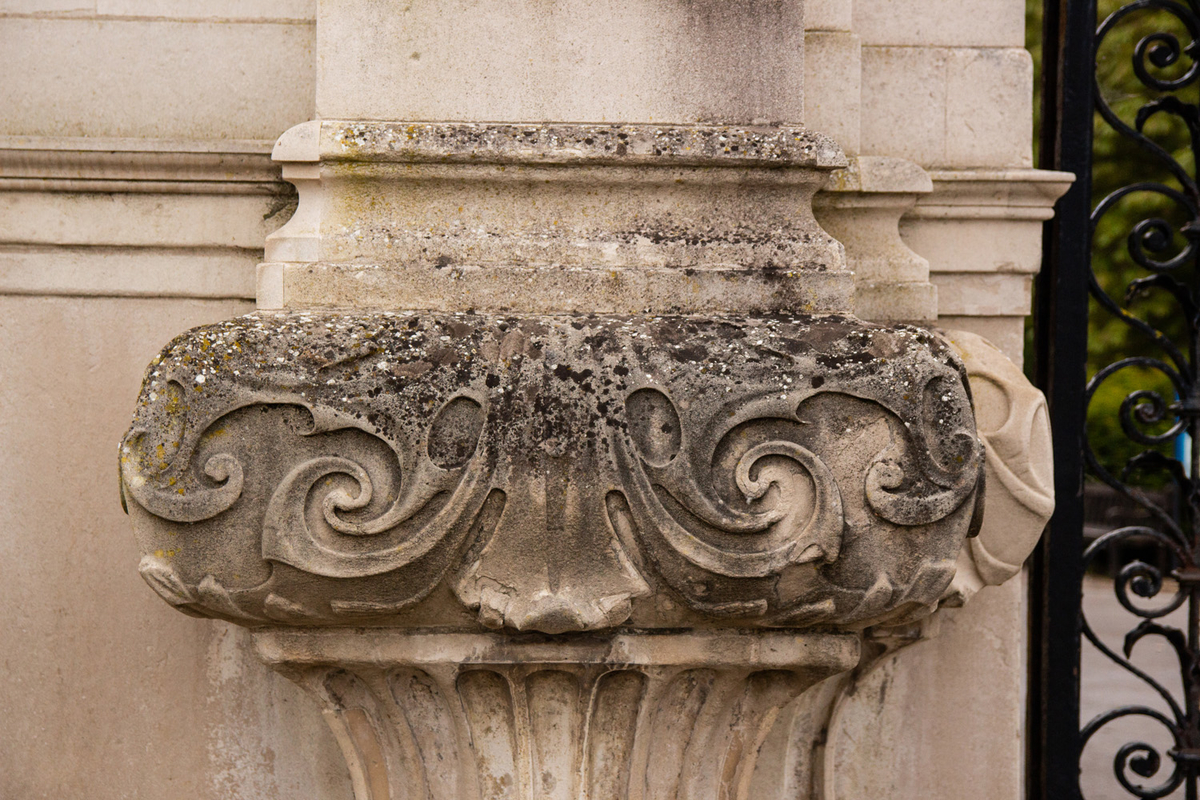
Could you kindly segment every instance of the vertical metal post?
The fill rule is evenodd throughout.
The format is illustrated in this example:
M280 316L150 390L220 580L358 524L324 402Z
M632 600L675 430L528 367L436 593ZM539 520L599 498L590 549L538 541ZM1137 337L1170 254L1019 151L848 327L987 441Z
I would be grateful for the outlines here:
M1079 696L1083 531L1083 429L1086 374L1093 114L1095 0L1045 0L1044 8L1040 167L1075 173L1077 181L1057 205L1055 218L1047 223L1044 235L1044 264L1037 280L1034 315L1036 381L1048 397L1054 440L1056 511L1031 565L1031 620L1030 695L1028 729L1028 795L1031 800L1078 800L1080 743Z

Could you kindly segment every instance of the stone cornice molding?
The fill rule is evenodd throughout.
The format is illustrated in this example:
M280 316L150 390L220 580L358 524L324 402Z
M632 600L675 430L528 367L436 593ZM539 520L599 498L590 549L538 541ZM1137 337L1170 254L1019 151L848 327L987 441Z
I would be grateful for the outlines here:
M1044 221L1052 218L1054 205L1075 179L1071 173L1032 169L993 170L970 169L966 170L937 170L929 172L933 187L932 192L921 197L907 216L912 219L1015 220Z
M0 137L0 191L47 192L282 195L291 193L291 187L279 178L279 168L270 161L271 143L253 140L192 141L119 138L61 137Z

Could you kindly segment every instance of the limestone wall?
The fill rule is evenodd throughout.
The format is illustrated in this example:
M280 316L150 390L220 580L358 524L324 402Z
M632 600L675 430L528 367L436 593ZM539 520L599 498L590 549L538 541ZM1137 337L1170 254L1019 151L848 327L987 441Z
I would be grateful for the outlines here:
M314 101L312 2L178 2L174 0L0 1L0 309L0 472L3 476L0 601L8 611L0 624L0 656L5 677L0 693L0 796L7 798L275 798L348 797L347 778L324 722L291 684L253 662L240 629L181 618L151 595L129 564L137 556L117 496L115 452L147 363L165 342L185 328L252 310L255 264L262 259L263 238L290 214L291 194L268 159L277 133L311 116Z
M250 311L265 237L291 215L294 197L269 161L270 145L282 131L315 115L315 0L0 0L0 476L0 552L4 557L0 651L6 679L0 687L0 796L16 798L145 798L347 800L352 792L343 760L318 710L296 687L255 661L246 632L222 622L187 620L163 604L136 575L137 551L117 499L116 445L128 422L144 366L165 342L188 327ZM834 137L848 154L905 158L928 170L933 183L900 224L906 244L929 263L941 325L979 332L1019 361L1031 276L1039 267L1040 225L1063 179L1031 171L1031 61L1023 46L1024 3L1012 0L807 0L804 48L803 122ZM825 782L825 800L867 797L1014 800L1022 796L1025 638L1024 583L1016 580L984 591L963 610L942 612L939 634L902 652L867 679L856 708L843 709L843 735L862 735ZM875 721L858 731L853 719Z
M312 115L314 0L204 0L5 0L0 6L0 74L5 75L0 94L0 136L43 136L136 137L152 139L274 139L282 130Z

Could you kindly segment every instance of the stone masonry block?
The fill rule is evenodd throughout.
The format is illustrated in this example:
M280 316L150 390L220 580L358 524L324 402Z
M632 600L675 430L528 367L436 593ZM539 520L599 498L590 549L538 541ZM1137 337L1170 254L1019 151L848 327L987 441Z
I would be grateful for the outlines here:
M1024 42L1024 5L1006 0L855 0L852 29L869 45L973 47L1022 47Z
M53 245L62 246L163 247L186 248L234 248L255 250L261 246L264 238L280 225L280 214L273 214L272 198L249 196L70 193L66 192L0 192L0 244L23 246Z
M745 124L800 122L803 105L803 4L797 0L759 0L734 4L713 0L666 4L652 0L618 0L601 4L585 0L566 0L550 5L534 0L488 3L471 0L394 4L368 0L346 0L320 7L317 108L321 118L462 121L472 120L673 123L715 122Z
M148 21L0 18L0 73L6 77L0 90L0 134L54 136L146 136L194 139L272 139L288 127L313 116L313 29L307 25L194 23Z
M1024 274L998 274L983 276L976 274L936 273L931 275L931 280L938 287L939 310L943 316L1008 316L1020 318L1027 313L1031 303L1031 291L1032 277Z
M941 162L945 149L946 86L945 75L949 51L941 48L887 47L862 47L862 107L870 110L863 114L861 125L861 153L865 155L883 155L910 160L927 167Z
M946 65L946 149L942 164L948 167L974 167L985 166L1032 167L1032 91L1033 69L1031 56L1022 48L950 49Z
M261 252L234 250L212 250L196 252L149 248L123 249L49 247L41 248L0 249L0 294L67 296L144 297L255 300L255 262L261 258Z
M851 31L853 23L853 0L807 0L804 10L805 28L810 31Z
M906 158L928 168L1031 167L1032 61L1026 50L1015 48L862 47L862 91L861 154Z
M1035 274L1041 265L1041 220L934 218L906 218L900 225L901 234L910 247L928 259L932 272L1018 273Z
M0 0L0 14L58 14L87 15L95 12L96 0Z
M200 4L192 0L93 0L98 14L105 16L121 16L154 17L172 19L235 19L315 21L317 0L208 0Z
M806 127L830 135L848 155L858 154L860 147L861 81L862 77L861 48L859 37L851 33L832 31L809 31L805 37L805 113Z

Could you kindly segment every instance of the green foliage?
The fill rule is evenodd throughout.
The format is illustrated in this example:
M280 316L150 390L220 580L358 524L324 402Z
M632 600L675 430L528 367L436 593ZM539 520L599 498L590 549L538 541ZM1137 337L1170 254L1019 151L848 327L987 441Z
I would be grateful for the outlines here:
M1130 282L1153 274L1136 263L1130 251L1141 243L1153 259L1164 262L1187 246L1178 230L1191 216L1187 209L1160 193L1140 190L1124 197L1097 221L1093 237L1093 267L1099 286L1121 307L1160 330L1188 356L1188 342L1184 316L1177 302L1165 291L1153 289L1126 296ZM1168 94L1143 86L1133 69L1137 44L1150 34L1173 33L1184 47L1192 40L1178 18L1166 12L1148 9L1129 14L1111 30L1098 47L1096 75L1102 97L1125 124L1135 128L1138 112L1145 104ZM1168 162L1119 132L1096 113L1094 129L1092 202L1094 207L1119 189L1141 182L1157 182L1180 192L1184 188L1168 167ZM1088 410L1089 440L1103 464L1115 472L1145 447L1130 440L1121 429L1118 413L1123 399L1134 390L1158 390L1169 403L1175 399L1170 381L1158 370L1124 369L1111 377L1098 390ZM1088 376L1123 357L1142 356L1170 361L1160 343L1126 324L1095 300L1090 302ZM1187 175L1195 176L1195 157L1188 128L1175 114L1157 113L1145 120L1144 133L1169 153ZM1042 0L1027 0L1027 41L1040 72ZM1165 220L1171 233L1158 242L1133 234L1139 222L1153 218ZM1174 63L1158 67L1147 61L1151 74L1160 80L1180 77L1194 62L1185 54ZM1101 21L1128 4L1128 0L1098 0L1098 17ZM1196 286L1194 261L1171 272L1185 286ZM1172 94L1185 104L1196 105L1199 100L1195 84ZM1148 476L1138 483L1150 487L1162 482ZM1167 427L1160 424L1142 427L1157 434ZM1172 447L1164 444L1157 449L1169 455Z

